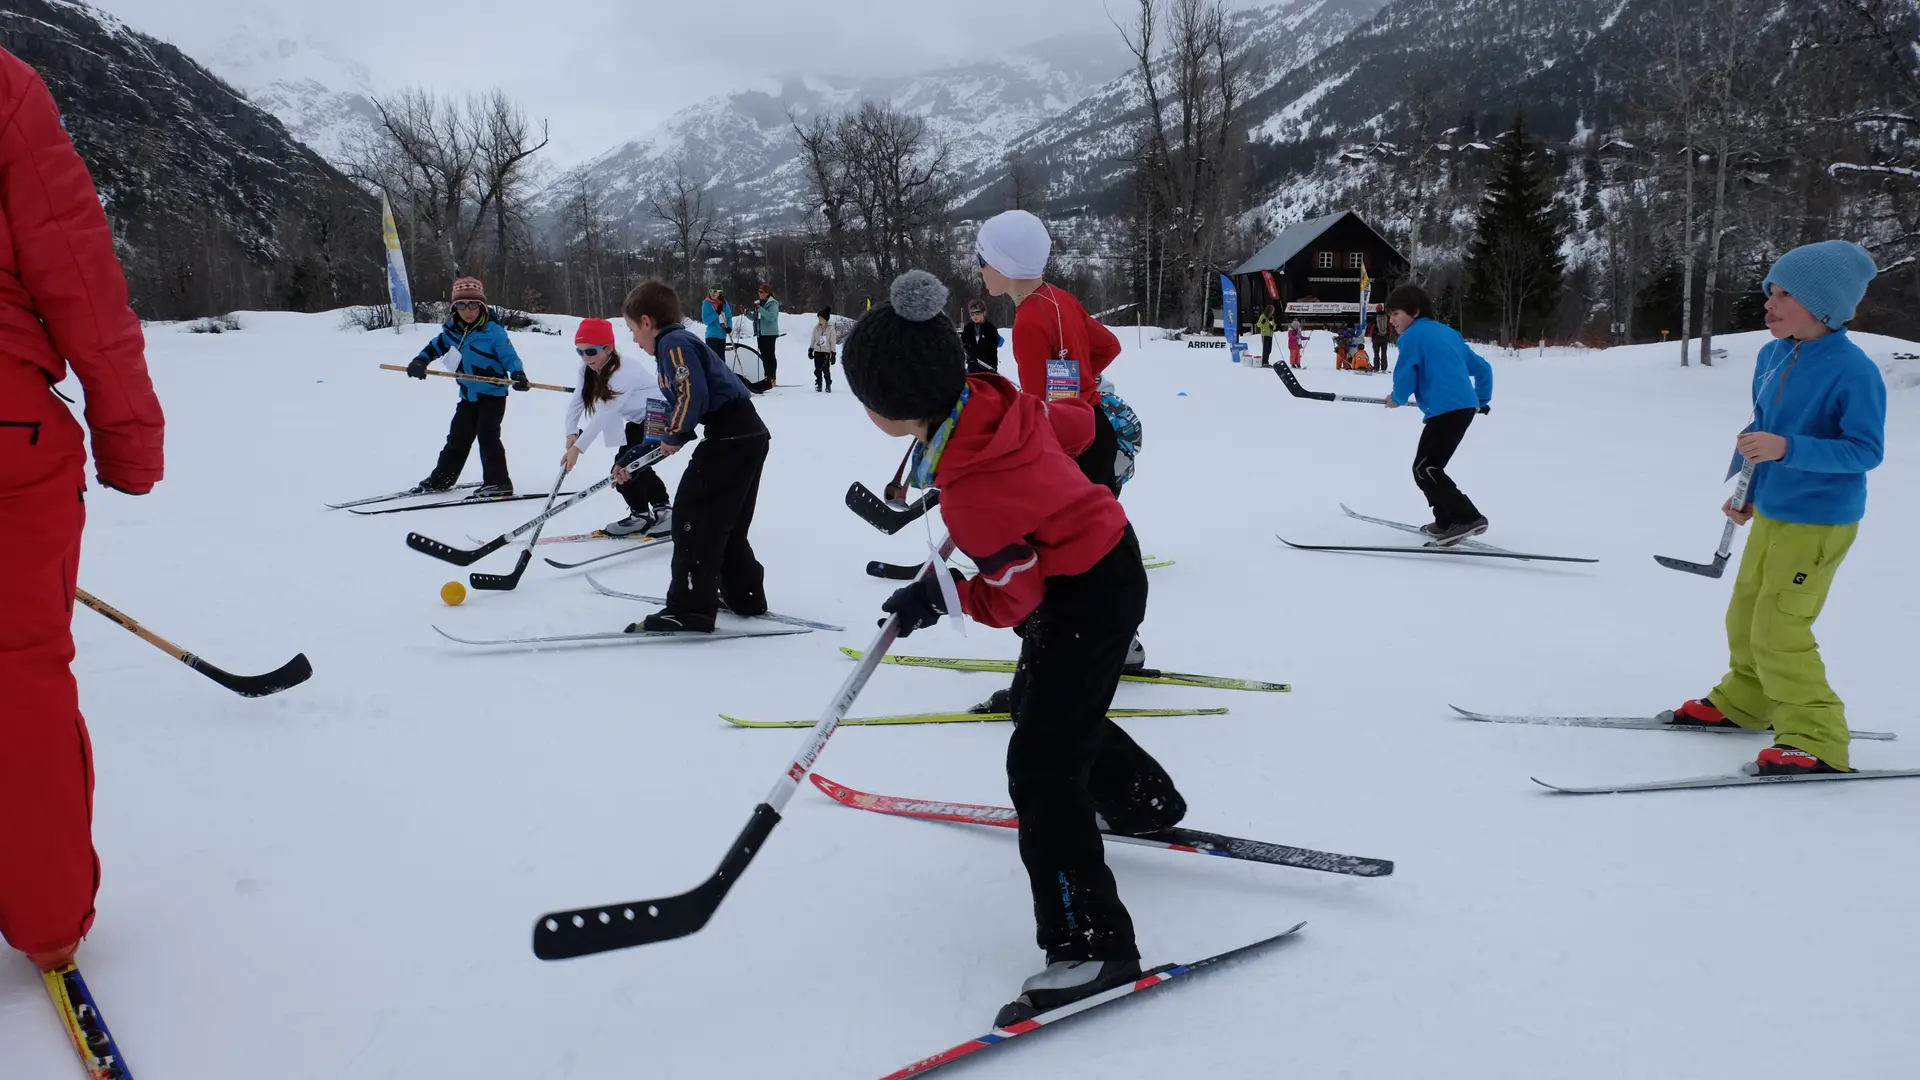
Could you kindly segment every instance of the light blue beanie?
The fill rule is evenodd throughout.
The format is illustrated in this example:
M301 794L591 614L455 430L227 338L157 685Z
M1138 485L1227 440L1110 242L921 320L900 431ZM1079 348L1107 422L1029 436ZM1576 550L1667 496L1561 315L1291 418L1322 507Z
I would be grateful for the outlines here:
M1857 308L1877 270L1872 256L1858 244L1842 240L1830 240L1802 246L1786 253L1774 264L1762 285L1762 292L1771 295L1770 286L1777 284L1830 328L1838 330L1854 317Z

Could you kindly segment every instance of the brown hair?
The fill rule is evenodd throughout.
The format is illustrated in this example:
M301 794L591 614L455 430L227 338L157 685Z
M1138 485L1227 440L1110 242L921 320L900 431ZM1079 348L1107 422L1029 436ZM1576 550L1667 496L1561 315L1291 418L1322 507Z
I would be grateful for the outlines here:
M1414 318L1435 318L1435 310L1431 297L1420 285L1404 284L1394 289L1385 301L1384 308L1387 312L1398 311L1403 312Z
M617 395L611 388L612 377L621 367L621 359L615 346L609 345L611 356L601 370L596 371L589 365L584 364L581 376L581 393L586 413L591 416L599 403L609 402Z
M679 297L671 286L657 280L647 280L630 291L623 302L622 311L624 317L637 323L644 317L651 317L660 333L676 327L684 321Z

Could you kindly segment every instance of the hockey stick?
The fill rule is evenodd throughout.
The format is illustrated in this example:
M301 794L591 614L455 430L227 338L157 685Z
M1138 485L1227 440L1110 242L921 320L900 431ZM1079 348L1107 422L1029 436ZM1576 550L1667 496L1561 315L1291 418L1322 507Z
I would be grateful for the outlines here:
M1719 545L1711 563L1696 563L1664 556L1655 556L1656 563L1668 568L1716 579L1722 577L1730 555L1731 543L1737 526L1730 517L1725 524ZM1744 507L1756 464L1748 460L1743 466L1730 505L1733 510L1738 511Z
M532 949L540 960L567 959L683 937L702 930L782 818L780 814L899 634L899 614L888 617L862 660L821 713L797 755L786 766L765 799L755 807L749 821L728 850L713 875L693 890L671 897L553 913L543 916L534 927ZM929 560L922 574L944 573L939 564L955 549L950 536L939 546L940 560Z
M938 503L938 489L931 490L904 509L897 508L872 492L863 484L856 481L849 488L846 497L847 507L877 529L890 535L898 533L909 524L923 516Z
M1309 391L1302 386L1287 365L1274 365L1273 369L1294 397L1314 400L1347 402L1380 405L1387 404L1388 398L1338 394L1330 392L1319 392Z
M134 620L83 590L75 588L75 596L77 600L224 687L244 697L262 697L299 685L311 677L312 668L303 652L277 670L257 676L237 676L210 664L144 628Z
M515 539L613 484L615 479L610 475L557 505L552 505L538 517L474 549L460 549L417 533L409 532L405 544L415 550L460 566L467 566L502 548ZM626 467L631 471L637 471L664 457L664 449L657 447Z
M516 588L532 557L544 524L544 519L534 530L521 553L515 568L510 574L502 575L475 573L470 575L470 584L473 589L487 591L510 591ZM545 509L550 511L570 470L563 465L550 492Z
M461 379L497 385L512 386L512 379L433 370L429 370L425 373L430 376ZM548 390L569 393L575 392L575 388L531 382L527 384L533 389ZM380 369L402 372L407 372L408 368L402 365L380 364Z

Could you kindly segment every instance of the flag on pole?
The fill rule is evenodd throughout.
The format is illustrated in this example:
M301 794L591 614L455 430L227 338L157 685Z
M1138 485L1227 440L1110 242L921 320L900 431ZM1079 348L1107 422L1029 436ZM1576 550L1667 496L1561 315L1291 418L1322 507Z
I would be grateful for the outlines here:
M413 308L406 268L397 230L388 198L383 191L382 196L382 228L386 257L387 277L396 333L413 322Z
M1360 282L1359 325L1364 334L1367 327L1370 315L1370 293L1371 283L1369 273L1363 263Z
M1246 347L1239 339L1238 322L1239 312L1236 286L1227 275L1221 273L1223 331L1229 345L1232 362L1239 364Z

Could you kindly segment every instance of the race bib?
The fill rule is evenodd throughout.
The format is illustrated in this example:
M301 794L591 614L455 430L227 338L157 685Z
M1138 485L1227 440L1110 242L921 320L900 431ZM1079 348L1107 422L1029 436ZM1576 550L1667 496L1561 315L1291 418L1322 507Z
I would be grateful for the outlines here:
M647 402L645 425L647 442L659 441L665 433L667 408L665 401L657 398L650 398Z
M1069 399L1079 397L1081 392L1079 363L1070 358L1048 359L1046 371L1047 375L1046 397L1048 401Z

